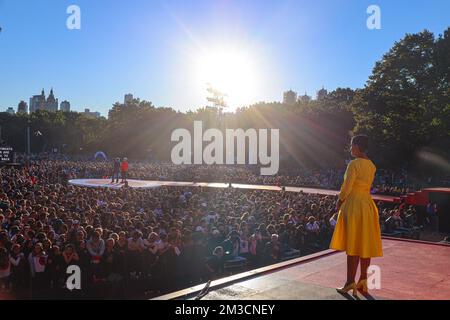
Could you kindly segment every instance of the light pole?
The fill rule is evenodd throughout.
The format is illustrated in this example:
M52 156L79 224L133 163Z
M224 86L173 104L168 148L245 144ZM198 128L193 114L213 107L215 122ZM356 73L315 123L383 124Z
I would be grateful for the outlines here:
M212 103L214 107L218 108L219 114L219 120L221 128L220 127L221 131L225 126L223 124L223 109L227 107L227 105L225 101L226 94L214 88L213 88L211 84L208 84L207 92L211 95L207 97L207 100Z

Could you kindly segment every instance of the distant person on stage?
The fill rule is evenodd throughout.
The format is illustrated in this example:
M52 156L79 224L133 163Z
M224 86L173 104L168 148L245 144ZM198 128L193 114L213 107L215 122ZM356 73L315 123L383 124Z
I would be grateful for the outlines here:
M126 183L127 181L127 175L129 167L128 160L127 158L123 158L123 160L120 166L122 180L121 183Z
M111 183L115 183L114 182L115 179L117 184L119 181L119 177L120 165L121 165L119 157L114 160L113 166L113 170Z
M336 289L341 293L346 293L352 289L353 295L357 296L357 289L364 293L368 292L367 281L367 272L372 257L379 257L383 256L382 249L381 234L379 220L378 209L370 194L371 187L375 176L376 168L372 161L367 157L368 145L368 137L363 135L357 135L351 141L351 154L355 159L349 163L345 174L344 179L336 206L338 213L338 217L333 236L331 241L330 248L341 251L346 251L347 257L347 280L344 287ZM361 274L358 283L355 283L355 277L360 261L361 263Z

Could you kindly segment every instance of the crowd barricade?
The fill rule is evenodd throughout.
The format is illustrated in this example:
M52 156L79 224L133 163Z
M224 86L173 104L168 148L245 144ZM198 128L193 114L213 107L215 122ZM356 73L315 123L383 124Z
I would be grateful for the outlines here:
M224 271L227 273L232 273L243 269L247 266L248 262L249 261L245 258L240 256L236 256L231 259L227 260L224 264Z

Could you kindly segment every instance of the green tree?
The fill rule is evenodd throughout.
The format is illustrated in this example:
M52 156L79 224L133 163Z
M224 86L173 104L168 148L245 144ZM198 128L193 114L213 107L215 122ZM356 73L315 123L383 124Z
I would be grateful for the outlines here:
M416 34L408 34L391 48L375 66L364 89L357 91L353 105L356 123L355 133L368 133L374 142L377 157L380 162L385 164L403 166L411 162L419 150L436 142L436 138L442 135L446 120L442 117L442 113L445 108L445 90L437 88L446 87L444 77L448 72L448 64L445 66L445 46L438 38L436 42L432 33L426 30ZM438 46L442 48L438 55L437 50Z

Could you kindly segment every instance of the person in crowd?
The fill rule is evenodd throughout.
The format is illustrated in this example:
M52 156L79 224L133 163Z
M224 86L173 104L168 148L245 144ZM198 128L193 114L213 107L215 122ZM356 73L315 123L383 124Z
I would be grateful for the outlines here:
M115 292L123 293L123 289L121 286L124 280L125 269L124 262L124 256L120 252L115 246L115 241L112 237L106 240L106 247L103 255L102 262L102 271L104 279L108 282L110 286L110 290L117 291ZM118 295L113 292L112 295L113 297Z
M319 224L316 220L314 216L310 216L308 219L308 223L306 224L305 229L307 233L307 236L310 242L314 242L318 241L319 237L320 228Z
M134 276L138 276L138 274L142 272L143 254L142 254L146 248L144 240L142 238L142 232L138 230L134 230L132 236L128 240L128 260L127 258L128 264L128 271L134 274Z
M426 217L427 223L433 233L436 233L438 229L438 217L437 212L438 212L437 208L437 204L430 201L427 205L426 209L427 215Z
M55 245L50 249L47 261L46 271L49 282L50 288L60 288L63 286L63 282L65 275L66 270L63 255L60 250L59 246Z
M15 243L12 247L10 255L11 269L11 282L13 290L17 293L21 291L26 289L26 286L29 281L28 269L28 265L26 260L25 255L22 251L22 247L19 243Z
M29 255L28 260L30 268L31 274L32 295L38 298L42 296L48 288L48 280L46 270L48 257L47 253L43 251L43 247L42 243L36 243L33 248L33 251Z
M119 174L121 163L119 158L115 158L113 162L112 175L111 183L114 183L114 180L117 184L119 181Z
M265 247L266 253L266 257L267 261L271 264L279 262L279 261L281 257L281 246L279 242L279 235L277 234L272 234L271 239L271 241L267 242Z
M99 230L93 232L91 239L88 240L86 244L86 248L90 256L90 269L95 280L98 280L100 276L101 270L100 266L102 257L104 253L105 247L105 241L101 238L101 234Z
M223 272L224 265L225 259L225 252L223 247L219 246L214 249L212 255L213 256L209 258L206 263L206 267L209 273L209 279L212 280L217 278L221 276Z
M10 287L11 265L10 258L10 257L6 248L0 248L0 293L5 291L9 293Z
M66 270L68 266L75 265L79 265L80 263L80 258L77 252L76 251L75 246L71 244L67 244L64 249L62 256L64 262L63 266L63 270Z
M121 183L126 183L127 181L127 177L129 168L128 159L124 157L120 165L121 175L122 180Z
M159 236L156 232L150 232L146 240L144 240L144 250L142 260L143 258L143 270L144 274L148 277L153 277L156 272L156 268L160 255L160 253L163 248L163 244Z
M240 245L239 252L239 256L241 256L247 259L248 260L250 256L250 240L249 233L247 228L244 228L239 235L239 239L240 239L239 243Z
M229 234L227 238L222 242L221 246L225 252L225 255L227 259L231 259L236 257L239 256L240 252L240 241L239 234L236 230L232 230Z

